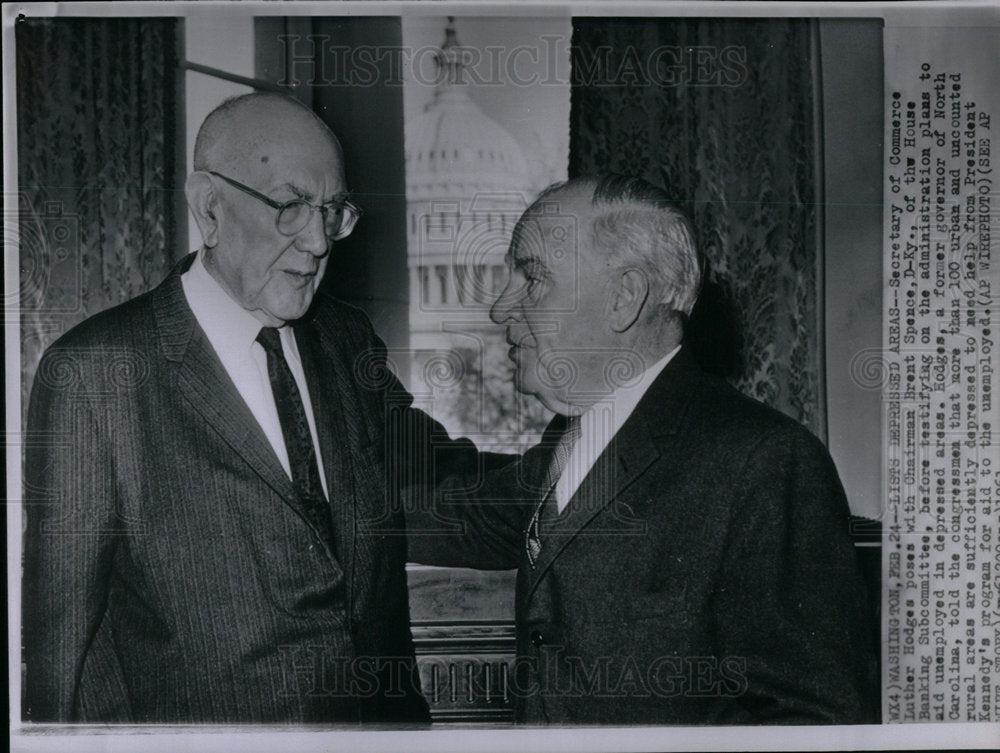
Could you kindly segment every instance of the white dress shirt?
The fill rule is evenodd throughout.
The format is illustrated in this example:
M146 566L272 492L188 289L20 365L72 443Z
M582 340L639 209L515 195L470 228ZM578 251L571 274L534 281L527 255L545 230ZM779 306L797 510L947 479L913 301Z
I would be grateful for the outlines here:
M636 406L656 378L680 349L679 345L647 369L636 383L619 389L591 406L580 417L580 435L555 486L555 496L559 513L563 511L597 460L634 410Z
M290 464L268 374L266 352L256 339L263 325L250 313L229 296L204 266L202 248L187 272L181 275L183 290L189 306L234 385L262 429L287 475L291 478ZM324 494L328 497L323 461L319 446L311 402L300 356L291 326L284 326L278 329L284 355L300 393L315 451Z

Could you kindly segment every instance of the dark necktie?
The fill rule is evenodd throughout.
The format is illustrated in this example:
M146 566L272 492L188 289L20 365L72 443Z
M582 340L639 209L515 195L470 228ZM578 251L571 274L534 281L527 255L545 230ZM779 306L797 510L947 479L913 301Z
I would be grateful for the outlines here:
M330 507L323 492L314 446L300 393L283 353L279 332L273 327L262 327L256 339L266 351L269 379L280 422L295 491L299 499L302 512L326 540L333 551L335 542Z
M566 427L555 447L547 469L546 478L547 492L537 506L525 532L525 544L530 566L534 568L542 548L542 519L549 521L554 520L557 516L556 486L576 442L580 436L580 416L568 416L566 420Z

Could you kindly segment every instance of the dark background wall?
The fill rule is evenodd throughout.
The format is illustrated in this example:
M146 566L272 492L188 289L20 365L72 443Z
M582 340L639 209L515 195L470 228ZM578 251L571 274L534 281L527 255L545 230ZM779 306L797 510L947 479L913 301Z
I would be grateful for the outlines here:
M855 514L878 519L881 511L881 402L879 388L863 387L857 373L865 353L877 352L882 346L882 136L883 132L882 19L825 19L820 23L824 149L825 223L825 325L828 444Z

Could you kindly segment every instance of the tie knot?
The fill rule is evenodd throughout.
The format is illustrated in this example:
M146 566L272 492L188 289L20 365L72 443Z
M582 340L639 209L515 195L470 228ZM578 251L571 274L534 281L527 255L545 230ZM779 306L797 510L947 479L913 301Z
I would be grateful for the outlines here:
M579 415L571 415L566 418L566 424L565 429L560 441L564 444L571 446L578 440L581 434L581 419Z
M256 338L256 340L264 349L268 354L283 355L279 333L277 329L273 327L262 327Z
M548 469L548 482L550 486L555 484L561 475L572 452L573 448L581 433L580 416L568 416L565 423L565 427L555 446Z

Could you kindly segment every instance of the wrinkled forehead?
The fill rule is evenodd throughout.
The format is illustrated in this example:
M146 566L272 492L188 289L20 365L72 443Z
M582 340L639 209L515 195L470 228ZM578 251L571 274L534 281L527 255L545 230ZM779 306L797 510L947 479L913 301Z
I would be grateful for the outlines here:
M233 151L234 158L241 164L233 167L257 182L305 184L330 186L344 184L343 160L340 147L333 136L313 120L294 111L289 117L281 118L279 113L267 113L255 122L249 123L233 136L240 142L240 148Z
M556 192L532 205L516 224L509 253L516 259L525 258L537 258L554 264L564 260L576 260L585 251L590 207L589 197L567 192Z

